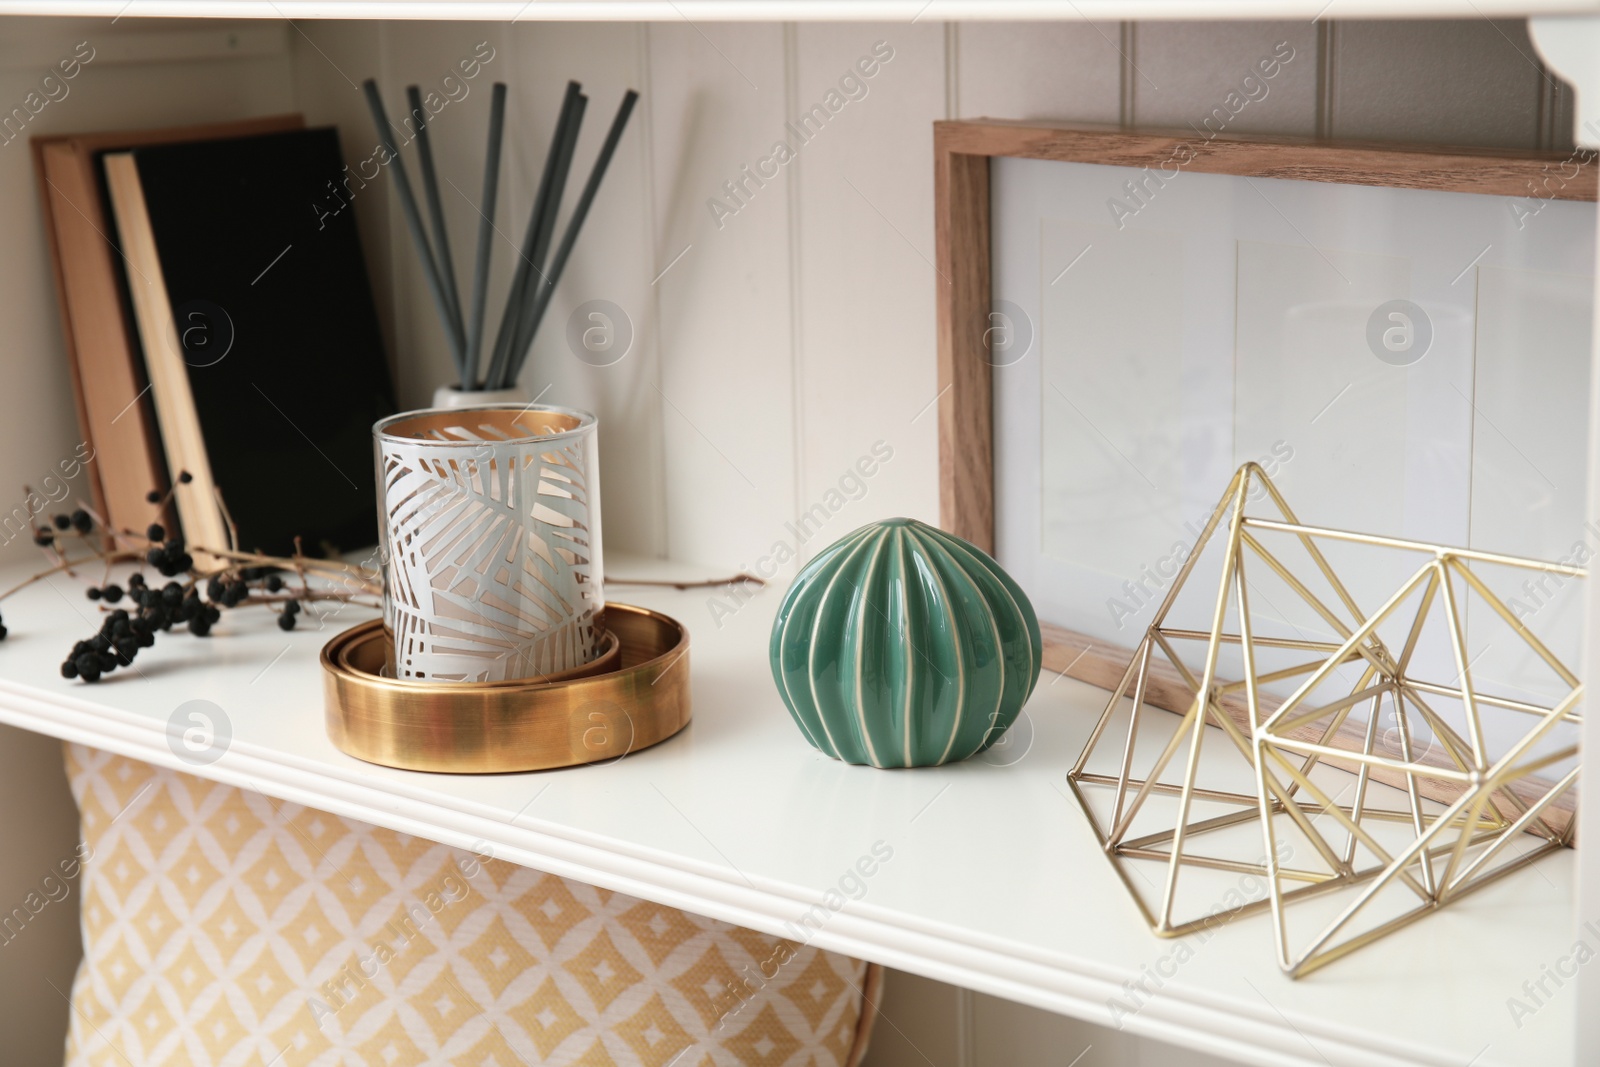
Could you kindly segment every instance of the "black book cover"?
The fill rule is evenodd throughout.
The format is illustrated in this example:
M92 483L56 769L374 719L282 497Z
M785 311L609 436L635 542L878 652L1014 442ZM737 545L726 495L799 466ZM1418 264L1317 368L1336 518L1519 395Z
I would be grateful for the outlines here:
M343 162L335 129L315 129L227 140L146 147L134 154L213 478L239 530L240 548L287 555L299 534L307 550L349 550L376 543L378 530L371 426L397 409L353 212L339 208Z

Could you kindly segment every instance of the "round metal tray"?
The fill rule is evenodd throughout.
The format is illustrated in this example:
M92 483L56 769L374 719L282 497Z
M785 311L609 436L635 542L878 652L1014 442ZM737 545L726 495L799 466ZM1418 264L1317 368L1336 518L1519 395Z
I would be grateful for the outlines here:
M458 773L489 773L540 770L613 760L671 737L690 722L688 631L673 618L650 610L614 602L607 605L604 622L618 646L595 663L576 670L603 669L590 675L485 683L433 683L382 677L385 637L381 619L363 623L334 637L322 650L327 732L337 748L359 759L401 769Z

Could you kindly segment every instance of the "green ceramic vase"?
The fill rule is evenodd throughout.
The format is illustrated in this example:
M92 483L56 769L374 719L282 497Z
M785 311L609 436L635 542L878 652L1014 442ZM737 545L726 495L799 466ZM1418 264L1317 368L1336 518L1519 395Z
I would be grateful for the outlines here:
M846 762L886 768L938 765L967 758L993 745L1016 718L1038 680L1042 649L1040 628L1028 598L994 560L973 545L916 520L896 518L862 527L826 549L802 570L779 608L770 640L770 664L781 697L810 743L822 752Z

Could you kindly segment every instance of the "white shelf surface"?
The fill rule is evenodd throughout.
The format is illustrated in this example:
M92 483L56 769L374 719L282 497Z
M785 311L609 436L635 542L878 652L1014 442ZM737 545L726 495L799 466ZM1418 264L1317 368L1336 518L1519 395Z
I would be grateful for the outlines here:
M1273 19L1294 20L1419 17L1472 19L1600 12L1598 0L0 0L0 14L123 17L186 17L296 19L396 19L522 21L586 20L637 21L847 21L1054 20L1069 21L1137 19Z
M0 721L435 840L779 935L881 841L894 853L868 881L865 895L830 917L810 943L1110 1026L1109 998L1175 952L1177 944L1150 935L1101 851L1064 778L1106 696L1101 690L1046 675L1027 710L1034 738L1024 757L1008 767L978 760L936 769L885 771L842 765L811 750L775 694L765 644L782 589L766 588L718 629L707 609L708 591L609 587L610 598L666 611L691 628L694 720L682 735L612 764L530 774L455 777L395 771L345 757L325 738L318 649L335 631L369 616L350 608L324 630L279 631L265 611L227 613L212 639L165 635L128 670L92 686L59 678L58 663L73 641L95 632L97 605L84 598L82 581L58 576L4 603L11 638L0 644ZM1571 853L1549 858L1296 983L1280 975L1272 955L1270 922L1264 915L1234 922L1200 944L1138 1012L1120 1020L1131 1031L1256 1065L1571 1065L1574 991L1547 980L1543 1005L1517 1022L1507 1003L1571 953L1576 940ZM208 767L190 767L169 750L165 725L176 707L198 697L223 706L232 724L232 746ZM697 572L664 563L611 559L612 575L690 577ZM26 572L14 569L0 578L7 587Z

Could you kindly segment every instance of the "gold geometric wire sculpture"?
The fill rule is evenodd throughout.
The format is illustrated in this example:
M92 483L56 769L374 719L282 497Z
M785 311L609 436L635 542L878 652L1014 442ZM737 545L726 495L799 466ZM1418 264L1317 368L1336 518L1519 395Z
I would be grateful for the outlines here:
M1582 688L1576 676L1525 624L1475 566L1582 579L1582 568L1303 524L1258 464L1240 467L1168 590L1068 778L1106 853L1154 933L1172 938L1270 908L1280 967L1298 978L1574 841L1576 819L1565 809L1578 777L1576 731ZM1473 613L1475 628L1497 620L1548 668L1556 693L1545 702L1491 692L1474 682L1467 644L1468 599L1492 614ZM1364 613L1328 560L1330 542L1422 559L1379 607ZM1225 535L1221 571L1207 629L1174 627L1167 619L1209 542L1221 530ZM1237 892L1197 914L1176 915L1180 872L1201 869L1266 880L1266 897L1249 901ZM1317 619L1324 634L1269 634L1252 605L1251 575L1274 577ZM1114 773L1088 768L1122 710L1131 685L1133 696ZM1328 912L1320 932L1300 949L1290 949L1290 917L1306 909ZM1260 858L1220 855L1206 844L1254 829ZM1164 877L1153 906L1133 878L1136 861L1161 863ZM1296 547L1310 566L1300 575L1268 541ZM1258 495L1272 502L1280 518L1247 515L1246 504ZM1226 742L1222 759L1200 760L1207 736ZM1204 645L1199 669L1187 666L1177 647ZM1378 725L1386 701L1396 724L1379 742ZM1098 812L1091 791L1110 789L1109 813ZM1182 713L1180 719L1149 704L1156 695ZM1162 780L1181 752L1181 780ZM1418 653L1424 643L1433 651L1431 668ZM1165 818L1152 798L1171 801ZM1445 662L1455 677L1435 676ZM1289 862L1309 849L1309 862ZM1358 915L1373 925L1355 930Z

